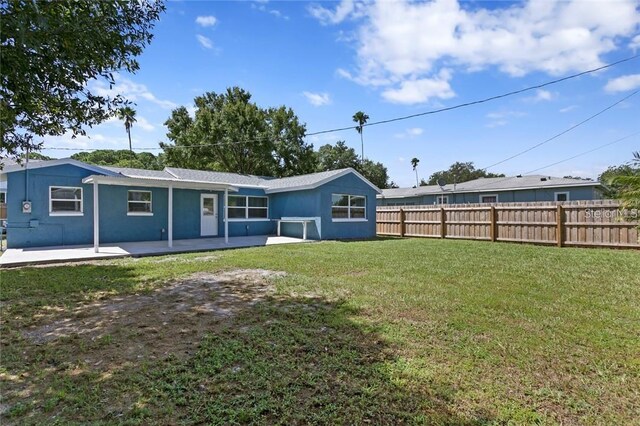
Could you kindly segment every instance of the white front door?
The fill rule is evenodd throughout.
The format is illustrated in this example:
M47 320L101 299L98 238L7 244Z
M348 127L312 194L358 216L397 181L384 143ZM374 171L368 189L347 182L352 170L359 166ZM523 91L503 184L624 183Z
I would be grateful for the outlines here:
M218 236L218 211L217 194L201 194L201 236Z

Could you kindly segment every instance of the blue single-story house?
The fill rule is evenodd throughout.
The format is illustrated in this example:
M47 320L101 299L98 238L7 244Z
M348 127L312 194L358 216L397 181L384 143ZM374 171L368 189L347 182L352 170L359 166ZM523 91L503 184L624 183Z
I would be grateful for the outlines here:
M593 200L602 198L602 186L600 182L569 178L561 178L538 175L531 175L525 176L520 175L512 177L482 178L456 184L422 186L414 188L402 188L384 189L377 197L377 205L382 206L415 205L486 203L511 202L533 202L544 201L557 202L579 200Z
M0 181L6 181L7 215L7 247L14 248L93 244L97 251L100 243L165 240L170 248L174 239L191 239L203 237L223 237L228 241L229 236L271 235L280 231L283 235L320 240L373 238L376 233L376 196L381 191L356 171L350 168L284 178L268 178L250 175L193 170L169 167L159 171L97 166L70 159L60 159L6 167L0 171Z

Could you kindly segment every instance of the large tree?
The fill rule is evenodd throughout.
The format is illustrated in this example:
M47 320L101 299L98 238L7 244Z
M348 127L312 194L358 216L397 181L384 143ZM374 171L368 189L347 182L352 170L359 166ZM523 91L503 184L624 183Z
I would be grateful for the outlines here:
M450 166L448 170L439 171L432 174L427 181L422 180L420 185L436 185L441 178L448 184L465 182L483 177L487 178L496 177L503 177L506 175L487 172L482 169L476 169L473 162L456 162Z
M139 64L135 59L152 39L151 30L165 8L162 2L154 0L116 0L106 1L84 0L32 1L9 0L1 2L0 17L2 28L0 35L0 135L1 139L0 156L17 157L20 151L41 149L42 137L60 135L68 132L74 135L85 134L85 127L97 124L114 115L115 111L127 103L122 96L107 97L98 95L90 90L88 83L95 80L105 81L111 86L115 84L113 73L122 70L132 73L138 70Z
M339 141L334 145L327 144L320 147L317 153L317 161L318 159L317 171L324 171L350 167L355 169L375 185L381 188L388 188L393 183L389 181L387 168L381 163L370 160L366 160L362 161L358 156L353 148L348 147L344 141Z
M315 168L316 162L313 146L304 142L306 129L291 109L283 106L276 108L261 108L251 101L251 94L241 88L233 87L220 94L209 92L195 98L195 117L191 116L185 107L176 108L165 123L168 129L167 138L173 143L160 143L166 154L166 164L180 167L282 177L312 172Z
M154 170L161 170L164 168L162 155L156 156L151 153L147 152L136 153L128 150L97 150L88 152L81 152L73 154L71 158L88 163L96 165L135 168Z
M623 206L627 208L634 209L640 208L640 152L633 152L633 158L629 163L616 167L611 167L604 172L599 176L599 180L606 185L606 189L605 196L621 200Z
M624 186L620 180L615 178L627 176L636 176L640 175L640 164L637 160L617 166L611 166L598 176L598 181L604 185L603 195L607 198L619 198Z

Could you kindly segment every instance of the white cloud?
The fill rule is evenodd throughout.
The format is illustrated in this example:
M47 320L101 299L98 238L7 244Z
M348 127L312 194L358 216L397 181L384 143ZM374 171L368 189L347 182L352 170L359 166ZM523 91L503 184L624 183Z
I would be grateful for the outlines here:
M196 37L201 46L207 49L211 49L213 48L213 44L212 40L205 36L198 34L197 33Z
M448 99L456 96L449 83L450 74L446 72L435 78L428 78L412 80L407 80L400 83L399 88L390 88L383 91L382 95L384 99L393 103L408 104L424 103L433 98Z
M535 102L545 101L549 101L555 98L555 94L549 91L541 89L536 90L536 94L531 100Z
M579 106L575 105L571 105L560 109L559 112L561 113L565 113L573 110L577 108Z
M214 16L208 15L210 16L198 16L195 21L197 24L203 27L209 27L214 26L217 22L217 18Z
M139 84L118 75L114 75L115 83L114 87L111 90L108 85L103 81L99 80L90 85L90 90L100 96L112 96L121 95L126 99L133 102L143 99L153 103L165 109L173 109L178 107L178 105L172 101L159 99L143 84Z
M291 19L287 15L283 14L280 10L274 9L269 9L267 6L268 0L256 1L251 4L251 8L255 10L260 10L258 11L264 12L281 19L287 20Z
M636 35L632 40L629 46L634 52L639 49L640 49L640 35Z
M308 11L312 16L320 21L323 25L336 24L343 21L357 9L353 0L342 0L334 11L315 4L308 7Z
M633 90L640 87L640 74L632 74L623 76L613 79L609 80L604 88L606 92L612 93L628 91Z
M544 72L555 76L603 65L603 55L616 50L624 38L635 37L640 23L640 13L634 0L621 0L613 2L585 2L581 0L530 1L491 8L483 8L483 3L461 4L454 0L434 0L429 2L383 1L363 3L344 0L331 10L315 5L308 10L324 25L339 23L347 19L363 18L357 28L356 65L352 71L338 70L337 74L366 86L381 86L384 97L406 103L420 103L431 97L425 94L410 96L407 88L416 87L451 97L453 90L440 82L440 91L433 88L425 89L429 81L437 78L444 67L472 73L492 66L510 76L521 76L534 72Z
M395 134L394 137L401 139L415 137L422 135L425 131L421 128L415 127L417 128L409 128L404 131L400 133Z
M508 124L508 121L506 120L496 120L486 124L485 127L490 128L500 127L504 126Z
M312 105L316 106L320 106L329 105L331 102L330 94L326 93L317 93L305 91L304 90L303 94Z
M140 116L136 118L136 123L133 125L139 127L146 131L151 132L155 130L155 126L154 126L145 118L141 116Z

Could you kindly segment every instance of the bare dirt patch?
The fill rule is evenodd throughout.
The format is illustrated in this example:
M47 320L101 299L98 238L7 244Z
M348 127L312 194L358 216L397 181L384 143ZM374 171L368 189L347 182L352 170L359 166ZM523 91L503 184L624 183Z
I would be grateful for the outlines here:
M62 341L70 343L77 339L78 347L86 347L81 355L86 363L96 365L103 364L120 364L145 358L161 358L171 355L179 357L192 352L195 345L205 333L221 322L229 319L239 312L256 304L274 292L273 279L286 273L263 270L235 270L217 273L198 273L159 289L147 295L133 295L110 298L79 306L54 322L23 330L22 335L37 346Z

